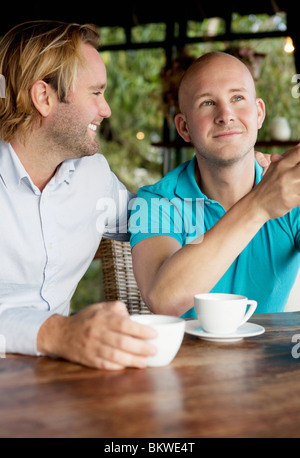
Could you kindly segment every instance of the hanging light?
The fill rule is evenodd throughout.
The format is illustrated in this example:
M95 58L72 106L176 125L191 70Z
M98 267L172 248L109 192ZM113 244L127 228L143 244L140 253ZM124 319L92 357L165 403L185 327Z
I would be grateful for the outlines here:
M288 36L287 38L286 36L286 39L284 47L284 51L287 53L291 53L295 50L292 38Z

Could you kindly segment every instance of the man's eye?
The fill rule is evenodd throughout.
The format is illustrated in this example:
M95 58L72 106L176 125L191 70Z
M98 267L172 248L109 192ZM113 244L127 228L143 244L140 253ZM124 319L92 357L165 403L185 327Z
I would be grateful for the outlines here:
M234 99L234 101L238 101L243 100L243 97L241 96L235 96Z
M209 106L213 105L213 101L206 101L201 104L204 106Z

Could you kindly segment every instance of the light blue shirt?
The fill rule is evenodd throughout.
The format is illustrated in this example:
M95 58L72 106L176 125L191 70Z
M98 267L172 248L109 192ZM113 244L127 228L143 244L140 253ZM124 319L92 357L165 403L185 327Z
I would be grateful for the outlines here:
M298 207L281 218L268 221L260 230L237 258L211 291L218 292L240 294L258 302L257 313L276 312L283 311L299 269L300 259L300 208ZM163 235L174 237L184 246L195 238L205 234L225 213L223 206L217 202L209 199L200 190L195 179L195 171L196 161L195 157L190 161L186 162L167 174L164 178L154 185L144 187L139 190L137 199L133 205L129 228L132 246L149 237ZM262 168L255 162L256 185L262 178ZM193 308L183 316L196 316Z
M111 171L105 158L99 154L89 157L63 162L42 192L34 185L11 145L0 141L0 287L0 334L5 340L5 349L7 353L38 354L36 343L38 331L43 322L55 313L68 316L71 298L80 280L90 264L99 245L102 236L124 240L128 239L127 230L127 212L128 200L131 196Z

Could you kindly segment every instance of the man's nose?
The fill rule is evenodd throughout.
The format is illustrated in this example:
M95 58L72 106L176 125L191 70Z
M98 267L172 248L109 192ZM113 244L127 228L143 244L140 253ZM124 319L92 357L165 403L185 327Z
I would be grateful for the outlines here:
M218 109L215 120L217 124L226 125L235 120L235 116L230 106L226 104L218 106Z
M104 97L103 98L99 105L99 115L103 118L109 118L111 115L111 109L108 103Z

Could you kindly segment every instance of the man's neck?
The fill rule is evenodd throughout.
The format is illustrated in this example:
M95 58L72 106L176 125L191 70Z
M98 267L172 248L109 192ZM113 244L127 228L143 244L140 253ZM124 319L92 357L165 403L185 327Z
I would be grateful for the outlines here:
M230 166L216 168L214 165L209 164L201 158L197 157L198 167L195 172L196 182L203 193L210 199L219 202L224 208L227 211L238 201L248 193L250 192L254 185L255 178L254 155L250 154Z
M54 159L56 158L49 159L49 155L42 150L40 146L37 148L33 146L31 142L26 142L26 145L17 138L14 138L11 142L11 144L18 157L32 181L38 188L42 191L53 176L60 162Z

